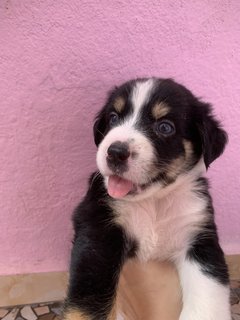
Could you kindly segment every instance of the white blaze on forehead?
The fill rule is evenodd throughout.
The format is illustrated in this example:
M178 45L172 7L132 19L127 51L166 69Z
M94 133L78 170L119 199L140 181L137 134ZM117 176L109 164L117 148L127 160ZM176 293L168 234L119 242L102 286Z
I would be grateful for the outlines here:
M154 87L154 83L155 83L154 79L147 79L149 80L142 81L138 81L134 86L132 93L132 98L131 98L134 111L133 116L135 120L144 104L148 102L149 98Z

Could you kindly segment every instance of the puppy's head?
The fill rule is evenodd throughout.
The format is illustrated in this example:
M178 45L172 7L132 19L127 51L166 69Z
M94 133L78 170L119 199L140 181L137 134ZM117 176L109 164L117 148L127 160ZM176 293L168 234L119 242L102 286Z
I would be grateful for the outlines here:
M223 152L227 139L226 135L212 115L210 106L198 100L189 90L169 79L161 79L151 78L130 81L115 89L110 94L107 102L97 117L94 126L94 134L95 142L98 147L97 158L97 166L104 177L109 195L115 198L131 199L139 195L143 196L153 187L157 186L162 188L174 182L181 174L186 174L194 168L202 157L207 168Z

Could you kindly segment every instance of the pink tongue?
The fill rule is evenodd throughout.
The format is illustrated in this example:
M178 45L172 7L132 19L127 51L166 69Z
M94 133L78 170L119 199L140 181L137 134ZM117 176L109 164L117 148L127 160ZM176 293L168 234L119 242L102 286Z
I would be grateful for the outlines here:
M108 193L111 197L116 198L121 198L128 194L133 188L133 184L131 181L127 180L115 175L113 175L109 177L108 184Z

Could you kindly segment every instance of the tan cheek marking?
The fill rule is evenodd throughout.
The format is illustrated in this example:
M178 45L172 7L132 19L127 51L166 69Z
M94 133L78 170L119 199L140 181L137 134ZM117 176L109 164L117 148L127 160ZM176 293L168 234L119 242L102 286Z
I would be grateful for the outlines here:
M68 309L64 314L63 316L63 320L90 320L91 318L80 311L79 311L75 309Z
M123 97L119 97L114 101L113 105L116 111L120 113L123 111L125 105L125 101Z
M177 177L177 176L181 171L183 167L184 161L185 160L183 156L181 156L175 159L168 165L167 170L167 175L168 177L173 179Z
M160 102L160 103L155 104L153 108L152 109L152 114L153 116L156 120L167 115L168 114L170 110L169 106L165 103L164 102Z
M184 147L185 151L185 156L181 156L175 159L171 162L167 168L167 176L174 179L180 173L183 168L185 164L187 164L191 161L193 152L193 147L191 142L187 140L184 139L183 142Z
M192 159L193 151L193 147L191 142L187 140L184 139L183 142L184 147L185 151L185 157L186 161L190 161Z

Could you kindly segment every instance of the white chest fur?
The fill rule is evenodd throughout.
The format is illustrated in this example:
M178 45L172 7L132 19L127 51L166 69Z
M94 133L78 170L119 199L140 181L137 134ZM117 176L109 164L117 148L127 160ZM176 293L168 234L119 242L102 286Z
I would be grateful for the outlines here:
M134 202L122 201L118 201L115 208L117 212L117 216L116 221L123 226L127 233L132 237L137 240L138 246L137 254L140 260L145 261L152 259L164 260L171 259L175 259L187 250L194 234L201 228L202 224L207 219L206 210L206 199L200 197L196 190L196 186L194 182L187 180L182 184L170 188L169 192L163 196L161 190L150 197L146 199Z

